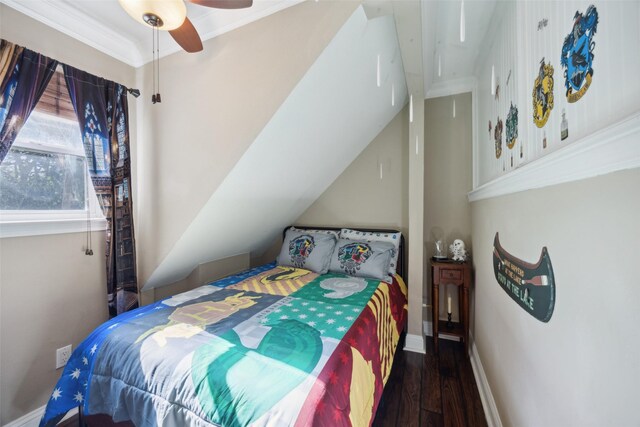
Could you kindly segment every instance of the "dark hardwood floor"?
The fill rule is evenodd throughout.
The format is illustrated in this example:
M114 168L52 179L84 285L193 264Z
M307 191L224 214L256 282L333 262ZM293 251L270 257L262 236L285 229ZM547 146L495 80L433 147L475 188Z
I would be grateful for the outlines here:
M469 359L465 357L463 344L455 341L439 340L439 355L435 354L432 338L426 339L426 355L402 351L401 343L374 422L372 427L487 427L486 419ZM60 425L69 427L78 425L78 419L76 415Z
M445 340L439 341L439 355L435 354L432 340L427 338L426 355L402 351L397 352L392 371L383 395L382 401L372 427L437 427L462 426L473 427L478 426L487 427L486 419L469 359L465 357L462 343Z

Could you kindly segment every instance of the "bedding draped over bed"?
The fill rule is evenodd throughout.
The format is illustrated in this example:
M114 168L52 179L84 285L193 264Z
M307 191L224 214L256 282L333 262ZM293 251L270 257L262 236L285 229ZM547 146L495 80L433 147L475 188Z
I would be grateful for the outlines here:
M406 287L398 275L392 284L335 274L318 275L307 270L270 264L124 314L104 324L76 349L54 392L40 425L51 425L73 407L81 404L86 414L106 413L116 421L131 420L138 427L159 425L288 426L298 425L367 426L372 421L391 367L398 340L406 319Z

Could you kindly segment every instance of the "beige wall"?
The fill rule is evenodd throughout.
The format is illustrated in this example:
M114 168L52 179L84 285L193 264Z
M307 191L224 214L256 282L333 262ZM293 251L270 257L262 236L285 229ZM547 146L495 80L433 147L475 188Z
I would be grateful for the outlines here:
M408 138L408 108L404 108L379 134L313 204L294 222L299 225L318 226L381 228L398 229L406 236L408 228L408 148L406 142ZM273 261L279 252L283 237L280 234L271 247L264 254L251 254L251 265L256 266ZM382 179L380 179L380 164L382 164Z
M141 115L144 139L139 145L138 170L141 191L137 201L139 220L137 224L138 246L146 249L137 253L141 285L145 283L223 180L342 25L357 7L359 2L305 2L205 42L203 54L194 55L180 52L161 59L162 87L162 104L151 105L147 100L151 91L150 64L141 72L147 82L144 92L145 102Z
M414 92L414 121L409 126L409 135L408 139L409 153L408 207L409 213L408 228L409 226L408 247L408 313L407 336L405 347L415 351L424 351L423 302L425 281L424 268L424 248L423 244L424 226L424 184L425 162L424 137L426 129L424 119L424 103L421 99L423 90L419 90L420 97Z
M77 345L94 328L107 319L106 294L106 276L104 268L104 234L96 231L93 235L94 257L84 256L85 233L80 233L0 239L0 424L5 424L45 404L61 372L55 369L55 349L69 344ZM0 37L34 50L73 66L129 86L135 86L135 69L19 13L0 3ZM135 151L135 106L131 106L132 150Z
M57 31L15 10L0 3L0 37L43 54L59 61L88 72L131 87L135 87L135 73L134 68L107 55L79 41Z
M74 349L93 329L108 318L106 299L106 275L104 269L104 232L93 232L94 256L84 255L85 234L81 233L0 239L0 362L1 424L7 423L45 404L49 397L62 371L55 369L55 353L57 348L72 344Z
M434 254L435 248L434 230L439 229L444 233L447 247L457 238L462 239L470 250L471 246L471 208L466 194L472 189L472 102L471 93L462 94L425 100L425 181L424 196L425 204L424 227L425 259L429 260ZM457 321L458 317L458 296L456 287L448 287L452 300L452 318ZM428 260L425 264L427 283L427 290L424 295L427 302L431 305L431 282L430 265ZM446 303L447 289L440 289L440 317L446 318ZM429 306L425 313L425 319L431 319L431 310ZM456 118L453 117L453 104L454 98L456 103Z
M155 301L170 297L179 293L188 291L197 287L208 284L216 280L229 275L237 273L249 268L249 254L243 254L234 256L199 265L187 278L176 283L166 286L145 291L144 293L151 292Z
M297 220L295 224L306 225L347 226L375 227L399 229L406 235L408 227L408 204L407 200L408 176L407 170L408 158L408 109L404 108L334 182ZM380 179L380 164L382 164L382 179Z
M638 214L640 207L640 170L636 169L568 183L472 202L473 254L476 275L475 312L472 328L476 346L503 425L508 426L640 426L636 393L640 372L637 326L640 320L637 302L640 297L637 272L640 229ZM551 152L563 150L570 144L581 144L579 139L604 130L603 140L609 139L605 128L640 108L637 78L627 86L619 84L640 60L639 50L627 46L638 40L637 21L640 11L640 3L622 1L598 2L599 27L610 29L597 43L596 62L601 65L598 80L578 103L568 103L561 84L557 87L554 110L548 123L540 130L531 119L531 88L540 60L566 36L572 15L576 10L585 11L586 3L557 2L510 2L502 21L496 21L485 43L489 47L475 68L479 72L477 176L481 185L502 174L501 183L508 182L511 166L507 148L498 160L492 143L487 144L487 122L496 120L495 111L505 115L511 102L520 108L519 136L517 144L522 144L526 166L515 155L513 168L537 168L535 158L545 155L551 164ZM496 282L492 260L493 240L496 232L500 233L500 243L510 254L529 262L537 262L543 247L548 247L556 281L555 311L548 323L539 322L518 306ZM499 101L489 94L489 80L494 68L496 77L503 79L512 70L512 86L502 85ZM562 113L566 110L570 138L561 142L559 137ZM535 25L543 17L548 18L549 27L540 32ZM560 68L556 68L556 86L561 80ZM542 141L545 134L548 138L548 148L543 148ZM601 165L593 161L589 166L597 171Z
M476 202L472 203L473 244L476 281L475 323L473 333L476 345L504 426L631 426L640 424L640 415L637 410L637 387L640 376L640 344L636 338L640 322L638 274L640 227L638 216L640 209L640 168L576 182ZM536 262L544 245L548 248L556 281L556 303L553 315L548 323L538 321L519 307L495 281L492 262L493 240L496 232L500 233L501 244L510 253L528 262Z
M409 157L415 154L415 144L409 135L408 105L389 124L350 166L295 223L303 225L355 226L396 228L402 231L406 240L408 257L409 201ZM419 336L422 334L422 307L423 291L420 286L413 286L409 282L409 313L408 333ZM276 243L261 261L265 261L276 257L279 243ZM424 114L420 105L416 105L417 114ZM380 181L380 162L383 166L383 179ZM429 156L425 147L424 156ZM425 130L429 126L425 120ZM423 264L419 262L419 267L423 269Z

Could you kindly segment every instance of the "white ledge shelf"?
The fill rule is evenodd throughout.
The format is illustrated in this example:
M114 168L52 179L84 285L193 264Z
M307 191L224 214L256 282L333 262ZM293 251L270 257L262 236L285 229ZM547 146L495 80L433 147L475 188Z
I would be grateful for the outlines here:
M28 221L6 221L0 222L0 238L5 238L31 236L58 234L78 233L87 231L87 218L83 219L62 219L50 220ZM90 219L91 227L91 231L106 231L107 223L106 219L97 218Z
M563 183L581 180L618 171L640 167L640 111L623 120L580 139L565 147L522 166L485 184L480 186L467 194L470 202L497 197L527 190L546 187Z

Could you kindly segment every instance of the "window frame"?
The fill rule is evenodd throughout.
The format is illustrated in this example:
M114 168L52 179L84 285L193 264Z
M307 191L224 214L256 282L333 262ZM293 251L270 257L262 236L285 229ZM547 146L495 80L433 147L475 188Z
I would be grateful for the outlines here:
M31 151L76 156L82 157L85 168L85 208L76 210L6 210L0 209L0 238L54 234L86 232L89 228L93 231L104 231L107 227L107 222L101 209L87 168L87 159L81 142L76 147L57 144L48 144L36 141L18 139L12 147L21 148ZM41 112L36 109L33 113L47 115L56 120L67 122L73 122L69 118L58 116L45 112Z

